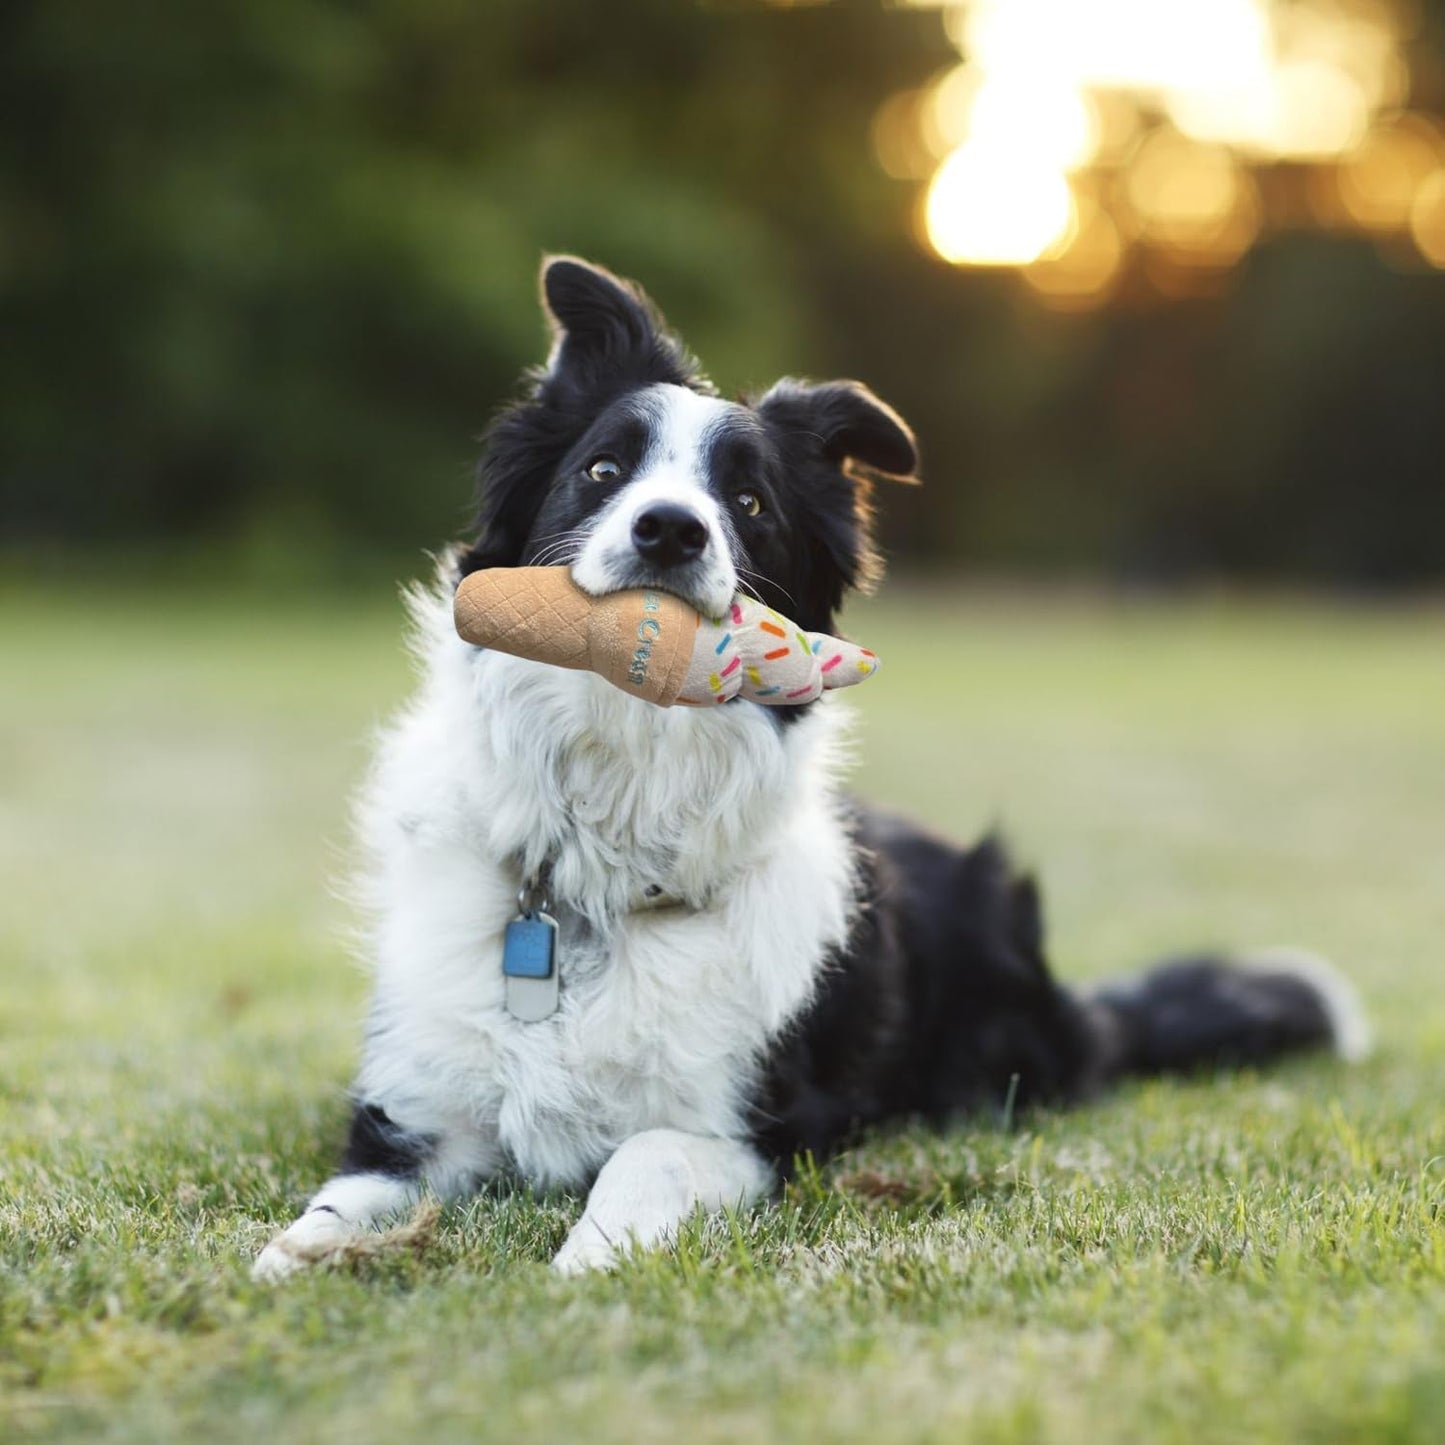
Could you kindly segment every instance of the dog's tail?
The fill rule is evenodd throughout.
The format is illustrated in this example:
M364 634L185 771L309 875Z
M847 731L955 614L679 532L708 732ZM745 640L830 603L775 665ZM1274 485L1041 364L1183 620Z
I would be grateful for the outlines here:
M1259 1065L1299 1051L1329 1049L1345 1059L1361 1059L1370 1049L1370 1030L1352 986L1326 962L1302 950L1277 948L1233 959L1203 955L1168 961L1138 977L1080 997L1094 1045L1093 1073L1099 1083L1122 1077Z

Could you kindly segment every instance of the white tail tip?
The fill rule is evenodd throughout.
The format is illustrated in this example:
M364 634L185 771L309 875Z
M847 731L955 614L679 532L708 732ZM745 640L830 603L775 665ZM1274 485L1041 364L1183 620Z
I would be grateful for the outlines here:
M1275 946L1251 952L1239 960L1240 966L1257 971L1292 975L1313 987L1321 997L1329 1020L1334 1048L1340 1058L1353 1062L1366 1058L1374 1047L1372 1030L1354 984L1330 962L1307 950L1290 946Z

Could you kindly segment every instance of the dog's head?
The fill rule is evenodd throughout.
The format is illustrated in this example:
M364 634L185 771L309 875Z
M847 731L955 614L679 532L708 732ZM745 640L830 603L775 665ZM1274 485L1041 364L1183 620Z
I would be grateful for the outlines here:
M870 474L910 479L918 461L911 433L899 417L859 383L781 381L756 400L733 403L719 398L641 290L599 268L565 256L544 263L541 286L555 341L544 369L533 376L527 396L501 413L489 433L480 471L479 539L460 559L463 572L498 566L569 564L579 586L595 595L648 585L676 594L705 613L719 614L739 589L755 595L811 630L829 631L844 591L874 581L879 568L871 537Z

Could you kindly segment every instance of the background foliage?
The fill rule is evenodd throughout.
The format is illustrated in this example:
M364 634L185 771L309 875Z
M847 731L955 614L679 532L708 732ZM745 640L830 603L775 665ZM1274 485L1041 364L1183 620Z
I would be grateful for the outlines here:
M1445 573L1445 276L1395 270L1366 243L1299 234L1269 243L1249 258L1224 296L1071 318L1042 313L1000 275L957 271L926 255L914 237L915 187L887 179L870 157L868 124L882 99L950 61L936 13L859 2L798 9L577 0L145 0L17 0L0 21L0 540L14 559L115 543L335 574L407 560L463 527L476 434L543 344L533 291L539 252L576 250L644 280L726 389L763 385L783 371L863 376L913 420L923 438L928 487L889 498L890 546L905 559L1040 571L1083 568L1151 578L1220 573L1361 583L1430 582ZM1419 52L1441 55L1442 5L1433 4Z

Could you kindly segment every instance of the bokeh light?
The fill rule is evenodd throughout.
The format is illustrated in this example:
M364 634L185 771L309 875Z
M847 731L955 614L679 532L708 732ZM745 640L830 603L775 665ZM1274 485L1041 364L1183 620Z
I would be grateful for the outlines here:
M929 246L951 264L1020 267L1031 293L1050 305L1079 310L1109 300L1136 259L1139 275L1169 278L1156 291L1177 295L1185 272L1229 270L1271 228L1300 224L1362 230L1394 245L1402 238L1433 266L1441 264L1440 175L1445 169L1440 128L1427 116L1409 110L1411 79L1406 48L1420 21L1412 0L932 0L961 63L882 107L874 127L874 150L889 175L928 181L921 228ZM1306 171L1304 184L1285 190L1281 169Z
M1033 86L990 78L973 95L967 123L967 140L971 145L1057 170L1072 170L1090 162L1097 152L1099 126L1088 96L1082 91L1060 85L1040 94Z
M1140 148L1128 169L1125 185L1128 202L1139 223L1139 234L1175 253L1178 258L1203 264L1230 264L1247 247L1256 235L1258 210L1250 177L1226 147L1193 141L1166 127L1159 127Z
M1413 238L1422 256L1433 266L1445 270L1445 167L1434 172L1420 187L1412 207L1411 224Z
M944 160L929 188L925 215L928 238L936 251L946 260L977 265L1026 265L1066 241L1072 221L1073 203L1068 182L1061 173L1042 164L1019 164L1005 151L965 144Z
M1091 195L1076 198L1074 227L1068 243L1053 254L1028 266L1023 274L1030 287L1050 309L1067 311L1089 309L1109 294L1120 275L1125 252L1125 242L1110 214Z
M1360 226L1373 231L1398 232L1408 229L1418 193L1445 159L1445 148L1437 130L1424 118L1404 116L1375 128L1340 168L1338 178L1341 197L1347 212Z
M872 142L875 159L886 174L898 180L923 180L933 172L937 157L925 138L925 129L921 119L922 107L930 103L930 95L924 90L908 90L894 95L879 108L872 123Z

